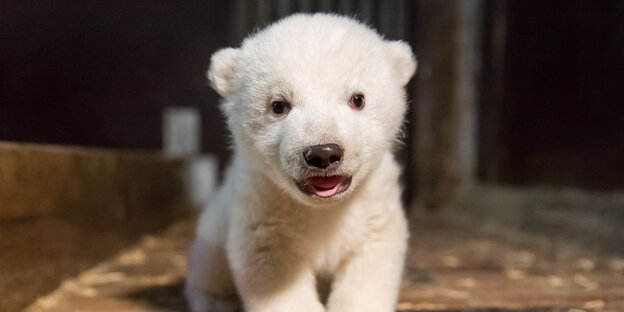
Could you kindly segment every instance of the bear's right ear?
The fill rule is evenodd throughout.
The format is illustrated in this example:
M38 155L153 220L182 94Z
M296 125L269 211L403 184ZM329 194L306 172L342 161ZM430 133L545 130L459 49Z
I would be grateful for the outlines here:
M222 96L225 97L231 90L235 71L238 66L241 51L239 49L231 48L225 48L216 52L212 55L210 65L206 75L211 83L212 87Z
M417 65L416 57L414 55L410 46L406 42L400 41L386 41L386 45L387 45L394 68L400 83L404 86L407 84L416 71Z

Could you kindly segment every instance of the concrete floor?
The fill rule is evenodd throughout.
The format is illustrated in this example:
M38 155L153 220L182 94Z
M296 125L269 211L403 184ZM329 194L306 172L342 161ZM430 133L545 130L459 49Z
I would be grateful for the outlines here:
M416 217L412 224L412 241L397 311L538 311L543 312L624 311L624 259L588 252L573 243L470 226L465 223L445 217ZM187 311L182 295L183 280L185 269L185 251L193 231L193 222L185 220L176 223L161 234L144 236L135 246L63 283L57 290L46 296L40 298L23 312L121 311L128 312L144 312Z

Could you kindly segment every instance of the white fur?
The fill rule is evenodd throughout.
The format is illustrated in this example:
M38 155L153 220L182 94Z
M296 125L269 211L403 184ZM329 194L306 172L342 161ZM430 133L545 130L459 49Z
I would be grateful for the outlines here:
M298 14L284 19L245 39L241 47L223 49L213 55L208 75L213 86L224 99L222 105L234 142L234 155L222 186L200 217L196 239L190 252L186 294L193 312L239 311L237 305L240 299L248 312L322 312L393 312L399 287L408 232L400 201L399 168L392 154L406 109L404 87L416 70L416 62L409 46L402 42L385 41L373 30L349 18L324 14ZM345 192L326 198L305 194L295 183L311 175L302 156L302 150L309 145L336 143L344 148L343 160L332 173L352 177L352 184ZM317 291L318 278L332 280L328 301L323 305ZM273 115L271 105L275 101L287 101L292 107L288 114L280 116ZM348 105L349 98L356 93L364 94L366 104L362 110L354 110Z

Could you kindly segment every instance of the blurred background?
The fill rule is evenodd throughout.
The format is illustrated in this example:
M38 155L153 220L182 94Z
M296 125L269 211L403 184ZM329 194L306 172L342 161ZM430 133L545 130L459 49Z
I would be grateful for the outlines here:
M200 119L197 153L215 155L221 170L229 161L228 136L218 105L219 97L208 85L205 75L211 54L221 47L237 46L248 33L293 12L332 12L354 16L368 23L389 39L409 41L419 60L418 72L408 87L410 109L406 129L405 145L397 154L404 167L405 200L411 215L426 211L457 214L484 228L494 224L502 228L546 235L550 241L559 236L584 247L624 255L624 87L624 0L525 1L521 0L408 0L186 1L7 1L0 1L0 141L12 142L8 149L18 154L30 143L80 147L80 151L101 150L149 154L152 160L163 148L166 134L163 119L170 108L191 108L192 115ZM37 193L24 191L18 200L16 194L30 186L20 175L28 165L7 156L6 147L0 160L0 210L0 226L42 214L46 209L23 203L34 199ZM163 169L164 180L175 181L176 174ZM33 170L32 181L45 181L46 176ZM132 219L133 213L124 212L112 220ZM19 245L17 238L5 242L5 247ZM83 202L71 197L79 212ZM20 237L17 229L4 237ZM127 194L120 199L129 208ZM48 205L68 205L60 200ZM141 205L142 198L129 200ZM144 180L155 180L150 172ZM15 303L26 300L16 295ZM38 157L28 161L41 164ZM76 176L89 176L78 170Z

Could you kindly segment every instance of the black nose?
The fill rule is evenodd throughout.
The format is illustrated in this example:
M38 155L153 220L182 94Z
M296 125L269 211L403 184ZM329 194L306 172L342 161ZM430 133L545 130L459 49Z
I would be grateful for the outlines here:
M335 144L325 144L323 145L318 145L310 146L304 149L303 154L304 158L309 166L324 169L334 163L338 163L342 160L343 154L343 149L339 145Z

